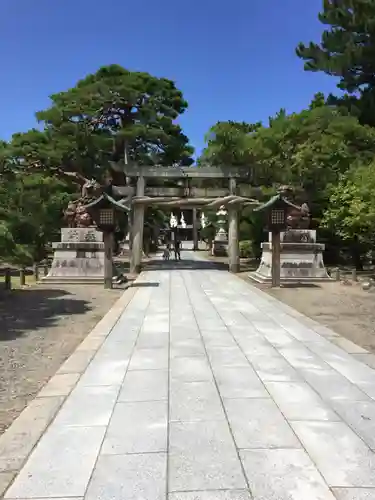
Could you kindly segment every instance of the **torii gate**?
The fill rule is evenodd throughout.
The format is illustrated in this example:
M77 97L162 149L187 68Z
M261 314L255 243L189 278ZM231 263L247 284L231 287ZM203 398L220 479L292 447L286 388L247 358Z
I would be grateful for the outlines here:
M238 211L243 206L259 206L258 201L248 197L256 191L249 184L249 168L223 167L150 167L133 165L113 164L113 170L124 172L128 182L128 186L112 186L118 196L128 196L132 206L131 228L132 246L130 268L130 273L139 273L141 269L144 217L144 208L151 205L162 207L188 209L193 209L193 227L197 227L196 214L196 208L214 209L224 205L228 210L228 256L230 272L239 272L239 224ZM228 187L224 189L193 187L193 179L228 179ZM178 180L179 187L147 187L147 179L153 179ZM237 185L241 181L248 182L244 185ZM194 234L198 234L195 229Z

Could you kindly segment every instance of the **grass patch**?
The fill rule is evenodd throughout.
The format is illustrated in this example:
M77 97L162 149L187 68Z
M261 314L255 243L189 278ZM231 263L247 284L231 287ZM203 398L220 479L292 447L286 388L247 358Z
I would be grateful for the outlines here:
M21 284L20 283L20 277L18 276L12 276L11 279L11 283L12 289L18 289L22 288ZM26 275L25 278L25 286L30 286L35 284L36 283L35 278L33 275ZM0 288L4 289L5 285L5 280L4 276L0 276Z

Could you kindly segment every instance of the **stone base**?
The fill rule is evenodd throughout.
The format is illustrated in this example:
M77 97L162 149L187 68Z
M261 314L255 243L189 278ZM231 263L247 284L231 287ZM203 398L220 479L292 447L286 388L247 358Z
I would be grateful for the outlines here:
M215 256L223 257L228 256L228 242L219 241L215 241L213 242L212 251L212 255Z
M290 284L299 284L318 283L330 281L334 280L328 275L325 277L307 277L303 276L299 277L293 276L295 277L280 277L280 283L285 285L289 283ZM248 274L248 278L249 278L257 283L262 284L272 284L272 276L265 276L258 272L258 270Z
M82 277L78 278L67 276L52 276L48 275L48 276L42 278L41 282L50 284L63 285L63 284L68 285L103 285L104 281L104 277L97 278L91 277Z
M228 235L224 228L220 227L214 239L211 252L213 256L223 257L224 256L228 256Z
M228 256L228 237L226 232L222 229L220 229L215 238L213 242L212 251L212 255L215 256Z
M324 245L316 243L316 231L308 230L291 230L286 233L281 233L280 277L281 283L307 283L327 281L332 281L325 268L323 258ZM258 268L255 272L249 274L249 277L259 283L272 283L272 241L262 243L262 255L261 262Z
M61 242L53 244L54 252L53 261L48 275L41 279L44 282L58 284L104 284L104 261L105 259L103 237L102 233L92 228L63 228L61 231ZM117 273L114 267L114 277Z

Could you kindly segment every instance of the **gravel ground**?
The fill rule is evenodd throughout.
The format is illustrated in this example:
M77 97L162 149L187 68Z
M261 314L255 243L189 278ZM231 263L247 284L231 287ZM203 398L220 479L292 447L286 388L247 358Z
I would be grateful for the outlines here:
M30 287L13 291L7 294L0 295L0 434L6 429L58 369L95 325L106 313L123 292L121 289L105 290L101 286L35 285Z

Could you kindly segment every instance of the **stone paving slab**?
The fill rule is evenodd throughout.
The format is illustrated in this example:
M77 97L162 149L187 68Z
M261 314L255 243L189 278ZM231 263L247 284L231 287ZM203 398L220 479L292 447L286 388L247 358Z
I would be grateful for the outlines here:
M373 489L361 488L333 488L332 490L337 500L375 500L375 493Z
M224 399L224 406L226 410L229 423L238 449L301 448L301 444L288 424L277 406L271 399L267 399L247 398L248 399Z
M241 456L249 483L250 489L255 499L280 500L299 499L334 500L334 496L330 491L313 463L305 451L301 449L266 449L262 450L242 451Z
M221 490L213 490L211 491L182 492L176 493L172 493L168 495L168 500L252 500L249 492L245 490L229 490L225 491Z
M122 386L118 401L123 402L152 401L167 400L168 398L168 370L136 370L128 372Z
M343 422L305 421L307 422L292 422L292 427L300 440L329 486L334 487L342 486L353 487L375 487L375 455L351 428Z
M167 452L168 426L168 408L167 401L144 401L138 402L120 403L116 404L106 435L102 448L102 454L114 454L119 455L135 453L146 453Z
M242 489L246 487L246 483L230 430L228 423L224 421L202 421L198 422L171 422L169 428L169 491L173 491L236 489Z
M141 499L150 500L165 500L166 496L167 456L165 453L146 453L144 454L101 455L95 468L86 496L86 500L112 500L116 499L127 500L137 500Z
M0 440L0 495L24 463L4 497L11 500L98 500L334 500L375 500L375 372L367 363L371 355L342 340L339 335L239 279L208 264L206 269L183 268L183 260L174 267L161 263L160 269L143 273L116 306L112 317L105 317ZM191 254L183 254L183 259L199 258Z

